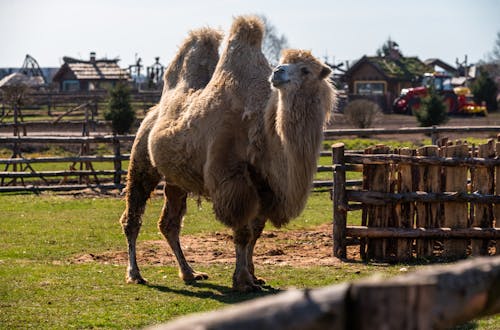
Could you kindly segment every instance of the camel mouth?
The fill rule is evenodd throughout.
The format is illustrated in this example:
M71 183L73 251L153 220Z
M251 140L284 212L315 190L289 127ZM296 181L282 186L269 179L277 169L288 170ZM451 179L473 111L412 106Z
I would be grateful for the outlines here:
M271 82L274 87L278 87L288 83L290 82L290 79L271 79Z

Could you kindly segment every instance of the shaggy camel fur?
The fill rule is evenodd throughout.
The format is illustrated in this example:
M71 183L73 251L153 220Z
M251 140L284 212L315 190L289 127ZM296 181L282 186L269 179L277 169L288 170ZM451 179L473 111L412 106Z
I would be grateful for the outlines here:
M165 191L166 201L159 224L160 229L174 252L179 264L181 278L187 281L207 278L206 274L194 271L185 260L179 240L181 222L186 210L186 193L191 192L211 199L216 218L233 229L236 252L236 265L233 277L233 288L240 291L258 290L264 282L255 276L253 261L254 246L268 218L275 226L281 226L300 213L304 207L316 168L316 161L321 143L323 123L334 103L335 93L327 79L331 71L306 51L289 50L284 53L279 65L273 73L261 51L263 24L256 17L237 17L232 25L227 43L211 79L205 88L194 94L175 88L168 92L170 96L161 100L156 121L150 131L148 141L149 156L158 173L164 176L166 181ZM130 282L143 282L133 256L127 276ZM130 251L135 251L136 234L129 235L126 230ZM275 90L271 89L269 75Z
M219 32L208 28L191 31L180 47L175 57L164 74L164 86L161 100L159 104L151 108L142 123L138 131L132 148L128 170L126 193L126 208L120 220L128 242L129 261L126 280L130 283L146 283L141 276L136 261L136 241L141 225L141 218L144 212L146 203L150 195L162 177L151 163L148 150L148 141L150 132L158 117L162 104L173 98L175 93L195 94L207 85L216 67L219 57L218 50L222 36ZM162 214L162 218L167 214L165 209Z

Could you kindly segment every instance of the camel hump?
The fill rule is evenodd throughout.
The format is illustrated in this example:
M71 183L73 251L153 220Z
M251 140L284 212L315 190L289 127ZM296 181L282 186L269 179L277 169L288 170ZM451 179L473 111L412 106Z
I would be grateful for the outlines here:
M187 45L194 41L200 41L204 42L218 46L222 40L223 34L221 31L212 28L206 27L195 29L190 31L188 37L185 42L186 46Z
M254 45L260 46L262 42L263 37L264 33L264 24L261 19L257 16L250 15L248 16L239 16L235 18L231 27L229 36L229 40L236 40Z

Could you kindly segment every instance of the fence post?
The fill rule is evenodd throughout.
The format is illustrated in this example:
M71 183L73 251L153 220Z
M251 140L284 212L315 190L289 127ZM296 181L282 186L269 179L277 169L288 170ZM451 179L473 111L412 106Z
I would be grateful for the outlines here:
M344 145L342 142L332 145L333 182L332 198L333 202L333 236L334 240L333 245L333 252L334 256L341 259L345 259L347 257L346 248L346 233L345 235L347 218L347 201L345 189L346 183L345 163L344 156Z
M446 202L444 205L444 215L443 226L450 228L467 228L468 216L468 204L461 202ZM446 166L444 171L445 187L445 192L467 193L467 173L468 167L459 165L457 166ZM468 241L464 239L456 239L454 240L444 240L444 246L443 257L450 258L462 258L466 257ZM444 150L445 157L465 158L469 156L468 145L456 143L458 145L446 146Z
M472 187L471 191L491 195L494 193L494 167L477 166L471 183ZM489 228L493 227L493 204L477 203L474 208L474 211L471 217L471 226L476 227ZM473 239L471 242L472 255L488 255L488 250L489 240L477 240ZM479 145L478 152L478 157L483 158L495 158L495 146L494 142L491 138L488 143Z
M121 183L121 174L122 170L121 157L120 145L120 141L116 135L113 137L114 155L114 171L115 169L114 178L114 183L116 187L119 187Z
M439 134L436 126L434 125L432 126L432 130L431 137L432 145L437 145L439 137Z
M441 187L442 178L441 173L441 167L438 165L425 165L421 164L418 168L419 173L418 177L417 190L433 193L437 193L442 192ZM440 227L441 220L440 217L441 203L432 203L416 202L416 228L435 228ZM420 258L429 257L433 256L434 240L430 239L416 239L416 245L417 257ZM439 148L435 145L431 146L425 146L417 149L417 155L425 157L439 157Z

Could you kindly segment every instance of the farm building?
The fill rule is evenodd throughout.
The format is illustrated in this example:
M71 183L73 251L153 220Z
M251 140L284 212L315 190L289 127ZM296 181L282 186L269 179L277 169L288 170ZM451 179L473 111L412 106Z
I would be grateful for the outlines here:
M419 81L421 76L426 72L432 72L433 67L427 65L417 57L403 57L399 52L393 53L388 56L364 56L345 72L343 79L348 86L349 93L351 99L362 98L367 98L372 100L379 104L384 111L389 112L393 101L399 94L401 89L415 86Z
M89 61L75 59L68 57L63 57L64 63L55 75L53 81L59 84L59 91L90 91L113 86L119 81L130 81L130 76L126 70L118 66L118 59L96 59L95 53L91 52Z

